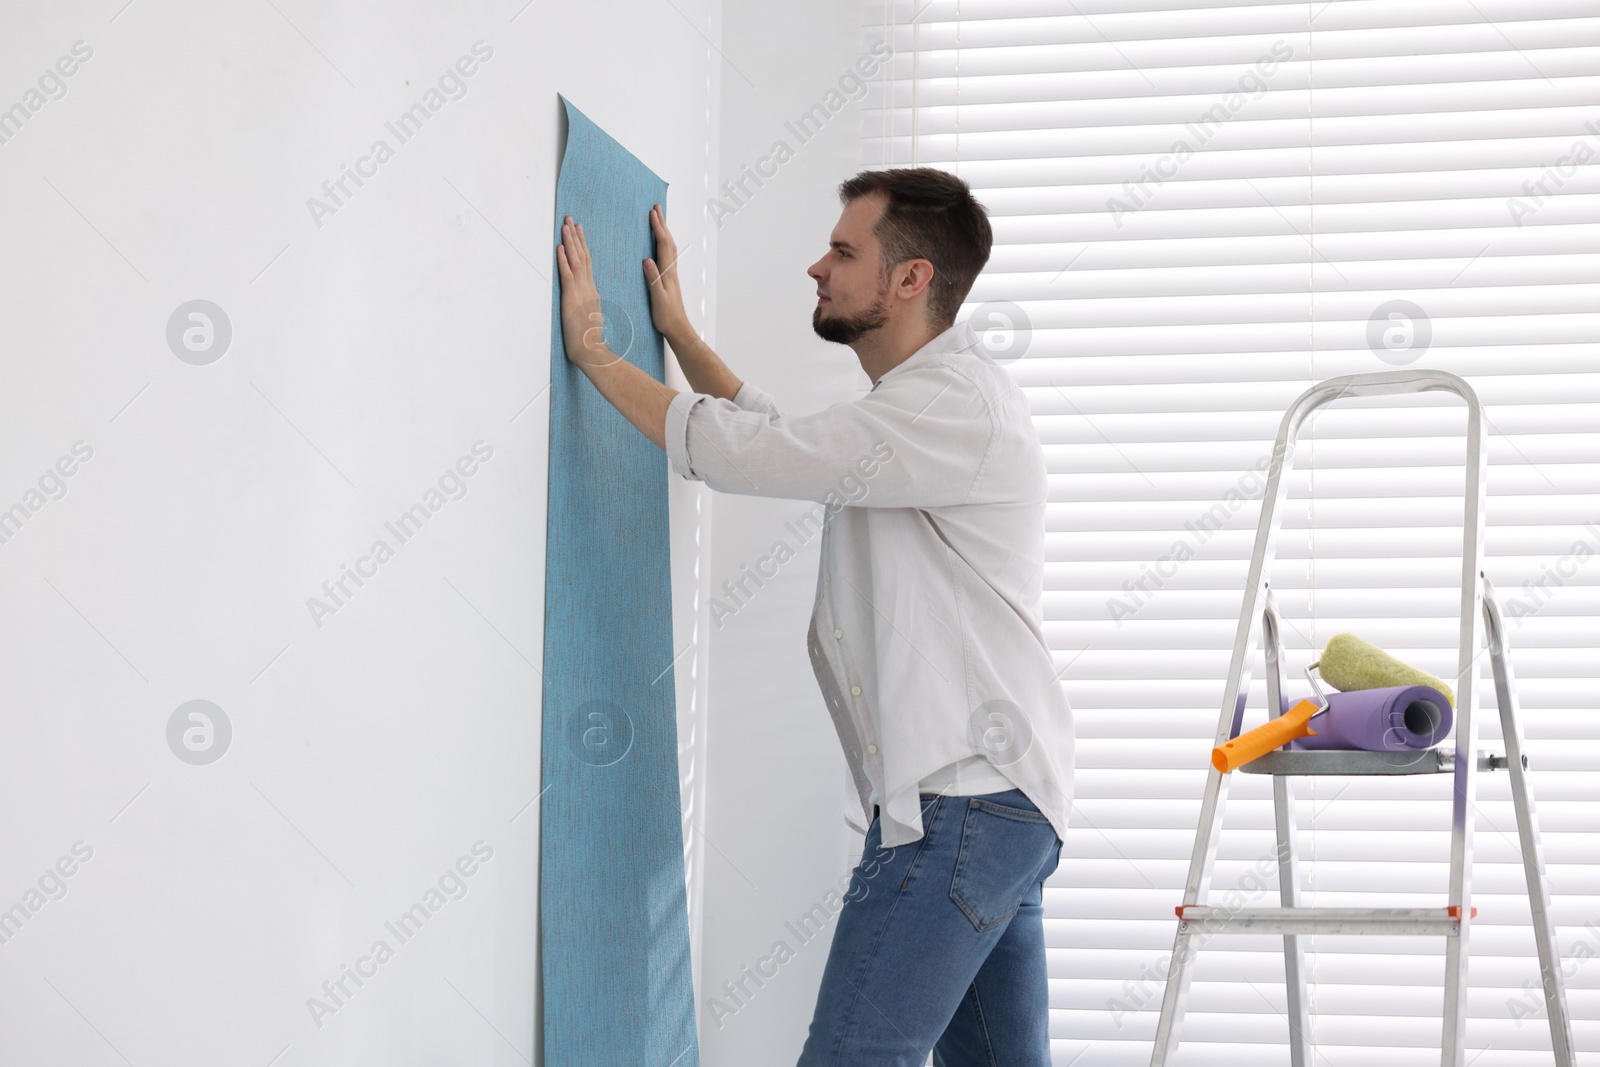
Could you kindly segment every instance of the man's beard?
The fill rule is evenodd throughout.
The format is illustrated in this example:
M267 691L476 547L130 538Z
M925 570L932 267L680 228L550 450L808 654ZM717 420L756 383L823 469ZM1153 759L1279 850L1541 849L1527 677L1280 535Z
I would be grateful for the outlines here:
M843 344L851 344L865 334L883 326L887 320L887 288L878 294L874 303L865 310L853 316L838 316L824 317L822 304L814 308L812 323L815 333L825 341Z

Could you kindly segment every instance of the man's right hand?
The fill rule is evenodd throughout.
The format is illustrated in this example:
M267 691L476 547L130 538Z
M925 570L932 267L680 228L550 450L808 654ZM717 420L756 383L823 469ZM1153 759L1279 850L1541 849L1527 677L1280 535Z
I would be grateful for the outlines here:
M644 259L643 267L649 287L652 320L656 330L670 339L689 329L689 321L685 310L676 267L678 256L676 245L665 223L663 208L655 204L649 214L655 238L657 257Z
M652 207L650 217L656 244L657 257L644 259L643 267L649 287L652 320L656 329L666 338L687 381L695 392L732 400L743 384L692 328L685 309L676 266L678 255L677 246L665 224L663 208L659 204Z

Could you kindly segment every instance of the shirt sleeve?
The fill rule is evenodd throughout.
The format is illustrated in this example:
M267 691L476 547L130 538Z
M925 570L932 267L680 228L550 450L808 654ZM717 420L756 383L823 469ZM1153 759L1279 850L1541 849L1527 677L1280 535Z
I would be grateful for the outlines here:
M775 416L779 415L772 396L748 381L744 381L732 399L735 404L742 409L763 412Z
M780 415L766 394L745 382L735 397L751 406L704 394L679 393L667 411L665 441L671 469L685 478L702 481L719 492L811 500L842 505L890 507L937 507L979 502L973 494L997 434L998 406L986 401L972 381L943 367L914 368L886 379L866 395L805 416Z

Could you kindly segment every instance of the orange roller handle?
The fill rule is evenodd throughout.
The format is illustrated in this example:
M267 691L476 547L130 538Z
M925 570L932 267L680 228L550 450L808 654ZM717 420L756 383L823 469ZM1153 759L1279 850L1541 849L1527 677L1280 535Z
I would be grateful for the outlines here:
M1221 746L1212 749L1211 764L1220 772L1227 773L1298 738L1317 735L1309 726L1309 720L1320 708L1314 701L1307 699L1299 702L1283 714Z

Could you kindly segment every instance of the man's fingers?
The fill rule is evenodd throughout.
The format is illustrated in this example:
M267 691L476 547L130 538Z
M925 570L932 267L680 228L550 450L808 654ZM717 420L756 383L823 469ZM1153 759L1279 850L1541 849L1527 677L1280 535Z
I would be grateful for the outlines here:
M563 228L565 234L573 246L575 252L586 252L586 245L581 224L570 221L570 215L568 221L564 223Z
M657 204L652 210L651 216L652 226L657 232L657 242L670 252L673 246L673 241L670 232L665 225L664 210Z
M590 269L590 262L581 226L570 222L563 225L564 241L561 247L566 249L566 254L574 270L587 274Z

